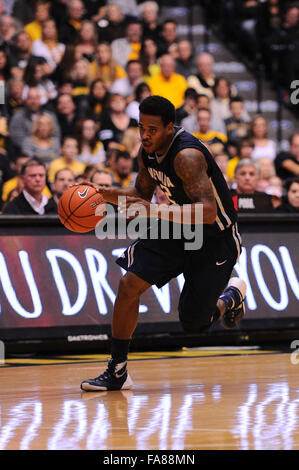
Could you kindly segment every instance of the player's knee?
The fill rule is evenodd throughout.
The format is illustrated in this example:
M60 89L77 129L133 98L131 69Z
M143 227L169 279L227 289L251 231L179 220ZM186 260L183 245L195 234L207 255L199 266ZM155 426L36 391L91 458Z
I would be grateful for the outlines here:
M146 289L143 283L139 283L136 279L127 274L121 278L119 285L119 292L123 295L131 298L136 297L140 297L140 296Z

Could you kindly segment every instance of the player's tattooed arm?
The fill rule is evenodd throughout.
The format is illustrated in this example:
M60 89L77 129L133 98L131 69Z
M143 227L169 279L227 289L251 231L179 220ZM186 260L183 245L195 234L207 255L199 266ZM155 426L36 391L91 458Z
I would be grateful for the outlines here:
M183 182L184 190L190 199L195 203L199 203L203 204L203 223L210 224L214 223L216 218L217 212L216 202L212 186L207 173L207 163L203 154L199 151L195 149L185 149L178 153L174 161L174 169Z
M135 189L137 193L136 196L138 196L150 202L152 198L156 187L156 183L151 177L147 169L144 165L141 156L140 152L138 156L139 170L135 184Z

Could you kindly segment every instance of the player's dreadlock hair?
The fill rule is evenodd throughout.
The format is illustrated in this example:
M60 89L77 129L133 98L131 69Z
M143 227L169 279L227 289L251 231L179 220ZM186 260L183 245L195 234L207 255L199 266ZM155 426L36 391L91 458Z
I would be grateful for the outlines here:
M164 126L168 125L171 122L175 122L175 108L173 104L169 100L157 95L153 95L146 98L142 101L139 107L139 111L143 114L157 116L161 116Z

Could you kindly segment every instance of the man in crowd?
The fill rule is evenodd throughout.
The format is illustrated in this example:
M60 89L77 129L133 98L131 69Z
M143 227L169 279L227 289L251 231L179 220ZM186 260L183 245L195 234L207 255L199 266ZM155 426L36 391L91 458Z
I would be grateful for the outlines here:
M64 168L60 170L59 170L55 173L54 180L51 186L51 188L54 200L55 200L56 204L58 204L59 200L62 195L69 187L75 183L75 180L73 172L68 168Z
M57 214L57 205L53 198L49 198L42 193L46 185L46 169L44 164L36 158L33 159L30 159L23 165L20 176L22 181L23 189L19 195L6 205L3 214L26 215L40 215Z

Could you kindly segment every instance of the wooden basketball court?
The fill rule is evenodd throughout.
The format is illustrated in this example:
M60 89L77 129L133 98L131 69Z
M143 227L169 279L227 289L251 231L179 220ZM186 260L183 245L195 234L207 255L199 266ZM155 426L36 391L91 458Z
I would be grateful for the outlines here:
M10 359L0 367L0 450L37 449L51 450L66 449L106 450L121 449L157 450L284 449L299 449L299 383L298 378L299 366L292 362L290 354L271 350L215 348L184 351L162 352L130 354L129 370L136 386L132 391L100 392L93 393L81 392L79 387L81 380L99 375L106 366L104 361L107 356L69 356L50 359Z

